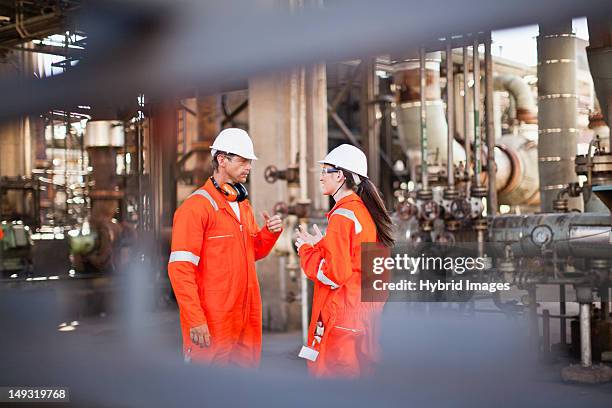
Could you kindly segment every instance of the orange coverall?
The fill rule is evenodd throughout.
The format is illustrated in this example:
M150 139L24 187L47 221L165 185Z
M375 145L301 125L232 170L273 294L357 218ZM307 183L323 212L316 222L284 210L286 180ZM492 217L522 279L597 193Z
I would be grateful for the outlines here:
M320 352L315 362L308 361L309 372L316 377L355 377L372 373L375 364L378 359L378 323L384 302L361 302L361 242L377 242L376 227L367 209L358 195L353 193L339 200L331 211L327 213L328 223L326 234L315 246L305 244L300 247L299 252L302 268L309 279L314 280L314 294L307 346ZM320 343L314 340L315 329L318 321L323 322L324 330Z
M209 179L204 186L190 195L177 210L174 216L171 253L168 268L168 272L179 307L185 357L195 361L219 364L234 364L246 367L257 367L260 361L262 329L262 313L260 291L254 262L268 255L280 234L271 232L265 227L260 230L254 218L252 209L248 200L239 203L240 221L223 195L217 190ZM204 324L208 324L211 337L211 347L201 347L192 343L189 329Z

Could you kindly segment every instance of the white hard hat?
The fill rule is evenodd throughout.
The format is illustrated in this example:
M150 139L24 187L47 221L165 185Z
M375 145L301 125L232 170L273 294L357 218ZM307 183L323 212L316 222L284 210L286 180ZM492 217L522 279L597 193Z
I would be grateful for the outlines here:
M223 130L222 130L216 138L211 148L211 152L214 156L218 150L219 151L235 154L247 159L258 160L254 153L253 143L247 132L238 128L228 128Z
M344 169L361 176L367 178L367 160L365 154L357 147L347 144L343 144L330 151L324 159L319 161L319 163L332 165L336 167Z

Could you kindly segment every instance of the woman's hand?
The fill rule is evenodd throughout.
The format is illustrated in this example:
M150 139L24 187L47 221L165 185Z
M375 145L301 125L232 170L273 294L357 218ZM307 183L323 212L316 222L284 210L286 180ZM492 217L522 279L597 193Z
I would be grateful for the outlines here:
M310 234L307 230L307 228L302 225L299 226L299 229L296 229L296 233L297 237L295 244L298 250L301 246L305 244L314 245L320 241L324 237L316 224L313 227L315 235Z

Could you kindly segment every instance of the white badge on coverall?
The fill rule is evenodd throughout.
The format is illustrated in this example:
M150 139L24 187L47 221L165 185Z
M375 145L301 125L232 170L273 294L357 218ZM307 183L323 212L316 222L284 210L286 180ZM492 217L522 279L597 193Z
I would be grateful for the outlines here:
M318 321L316 327L314 339L312 343L311 347L303 346L299 352L298 357L306 359L310 361L315 362L320 352L312 348L316 343L320 343L324 332L324 328L322 322Z

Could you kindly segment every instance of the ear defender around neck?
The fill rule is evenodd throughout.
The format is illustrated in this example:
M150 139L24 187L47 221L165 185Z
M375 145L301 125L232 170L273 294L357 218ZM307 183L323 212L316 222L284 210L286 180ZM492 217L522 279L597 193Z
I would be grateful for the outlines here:
M248 192L246 188L243 184L239 183L232 184L230 183L225 183L220 186L214 178L215 177L211 177L210 179L217 190L223 194L226 199L231 202L240 202L245 200L248 196Z

